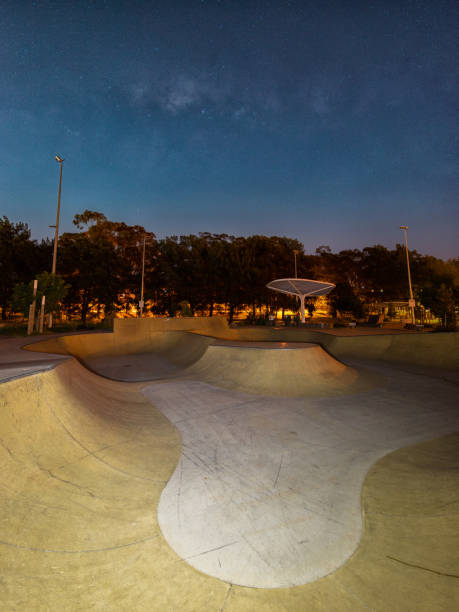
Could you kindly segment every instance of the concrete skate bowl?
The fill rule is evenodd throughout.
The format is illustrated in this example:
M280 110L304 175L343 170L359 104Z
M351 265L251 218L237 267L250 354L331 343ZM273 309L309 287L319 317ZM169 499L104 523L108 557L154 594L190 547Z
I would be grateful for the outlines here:
M304 328L229 328L226 319L222 317L195 317L179 319L115 319L114 324L114 333L100 333L66 336L28 345L28 350L73 355L88 367L106 376L126 380L146 380L176 374L178 370L189 366L202 356L211 342L216 339L241 342L304 343L317 344L336 360L345 362L349 360L376 360L416 368L424 368L433 373L441 370L454 380L458 381L459 359L459 333L435 334L431 333L397 334L390 333L347 337ZM130 358L122 367L118 358L129 354Z
M358 371L337 360L316 343L294 342L224 340L188 331L156 331L136 342L132 340L125 342L115 334L87 334L61 337L30 345L29 350L72 355L88 368L96 373L115 380L136 382L172 378L181 378L205 382L216 386L248 393L290 397L308 395L326 395L361 391L378 383L378 377L368 372Z
M395 609L409 594L411 610L455 609L450 583L457 572L457 549L451 537L457 520L457 437L401 451L374 463L392 450L458 430L456 390L441 381L392 370L384 386L358 393L289 395L250 394L202 380L213 364L212 349L234 355L241 349L204 336L191 360L175 364L177 370L150 382L124 384L96 376L71 359L49 372L2 384L2 429L2 539L6 609L62 609L70 609L170 610L335 609ZM80 352L81 362L89 356L104 359L115 347L123 361L123 344L115 334L85 334L48 341L48 350L65 354ZM131 356L148 355L151 344L141 343L130 332ZM189 335L176 334L173 346L164 335L164 351L171 355ZM290 354L253 346L243 353ZM269 589L246 589L235 584L263 587L297 587Z

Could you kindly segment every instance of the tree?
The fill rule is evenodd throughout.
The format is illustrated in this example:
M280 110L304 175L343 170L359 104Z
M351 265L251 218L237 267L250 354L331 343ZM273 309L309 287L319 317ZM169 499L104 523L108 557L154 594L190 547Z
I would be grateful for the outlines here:
M446 320L452 326L454 326L456 317L455 311L459 300L459 260L451 260L447 262L430 256L425 256L422 260L422 265L420 265L417 274L418 283L417 290L417 298L425 308L429 308L434 315L440 318L444 321L446 316Z
M441 285L434 290L431 295L430 304L431 311L437 316L443 319L445 319L451 323L455 322L455 302L453 289L441 282Z
M79 314L83 325L85 325L89 310L94 306L103 307L105 316L110 314L118 302L118 297L124 288L123 280L125 263L115 250L112 244L106 240L92 240L85 234L69 234L62 235L60 243L61 252L60 259L60 267L66 280L70 286L70 291L65 301L68 314Z
M333 315L336 317L338 313L348 312L352 313L355 318L361 318L363 315L363 304L349 283L337 283L335 288L330 295L330 300L333 310Z
M5 320L7 309L11 303L13 295L13 289L16 284L26 282L34 275L34 268L36 244L30 238L30 231L25 223L11 223L5 215L0 221L0 306L2 310L2 318Z
M86 210L81 214L75 215L73 223L81 232L63 234L60 241L60 268L71 287L66 303L69 312L78 312L84 326L90 309L96 307L98 311L103 310L105 317L117 309L127 308L136 301L135 296L140 297L143 240L146 239L146 273L149 273L155 247L154 234L145 230L142 226L130 226L122 222L111 222L102 213Z

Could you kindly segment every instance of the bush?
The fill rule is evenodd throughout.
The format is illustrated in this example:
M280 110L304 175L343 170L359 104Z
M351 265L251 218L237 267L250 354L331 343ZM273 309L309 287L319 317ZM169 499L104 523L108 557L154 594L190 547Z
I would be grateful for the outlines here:
M41 306L42 297L45 296L45 313L53 312L57 309L58 305L64 298L67 294L69 287L60 276L43 272L37 276L36 311L37 313ZM27 316L29 311L29 307L33 300L33 289L34 281L31 281L27 284L22 283L15 285L13 295L13 307L16 312L20 312Z

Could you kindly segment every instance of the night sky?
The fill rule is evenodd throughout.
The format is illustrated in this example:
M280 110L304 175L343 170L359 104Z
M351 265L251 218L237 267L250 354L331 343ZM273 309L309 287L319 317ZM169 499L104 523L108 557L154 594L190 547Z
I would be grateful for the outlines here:
M455 1L343 1L165 0L156 2L0 0L0 215L28 223L34 238L54 235L48 225L55 223L59 170L54 154L64 157L61 230L73 232L72 217L85 209L102 211L111 219L144 226L159 237L204 231L242 235L285 235L302 241L308 254L321 244L337 250L384 243L389 249L404 239L399 225L408 225L409 247L443 258L458 257L459 211L459 103L459 3Z

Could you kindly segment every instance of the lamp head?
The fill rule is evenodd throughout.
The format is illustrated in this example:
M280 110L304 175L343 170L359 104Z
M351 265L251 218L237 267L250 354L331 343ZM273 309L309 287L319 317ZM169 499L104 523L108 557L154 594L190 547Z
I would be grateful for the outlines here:
M408 226L400 226L400 229L407 230L408 228Z
M56 161L60 163L61 163L65 160L56 154L55 157Z

